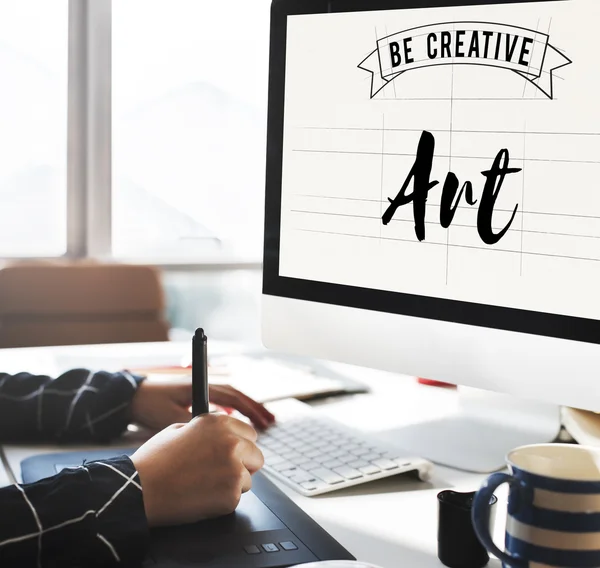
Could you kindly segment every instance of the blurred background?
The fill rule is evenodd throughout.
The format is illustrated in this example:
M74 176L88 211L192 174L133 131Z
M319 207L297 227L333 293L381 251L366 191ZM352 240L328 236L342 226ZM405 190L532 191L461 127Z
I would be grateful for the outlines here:
M254 343L259 341L258 315L261 283L270 0L230 0L225 3L203 0L23 0L0 2L0 70L5 78L0 93L0 257L5 267L23 263L73 265L89 263L157 266L164 295L164 317L172 328L189 331L202 324L216 338Z

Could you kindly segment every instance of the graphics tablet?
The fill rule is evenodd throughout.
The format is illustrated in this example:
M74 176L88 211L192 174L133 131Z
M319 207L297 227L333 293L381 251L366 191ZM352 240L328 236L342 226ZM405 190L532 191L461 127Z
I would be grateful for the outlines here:
M259 472L253 478L253 490L244 495L235 513L221 518L183 526L152 530L150 551L144 566L160 568L183 568L199 566L206 568L227 567L280 568L322 560L350 560L354 557ZM76 467L85 462L108 459L117 455L130 455L136 450L114 450L83 452L69 452L36 456L24 460L21 464L23 483L30 483L56 474L66 467Z

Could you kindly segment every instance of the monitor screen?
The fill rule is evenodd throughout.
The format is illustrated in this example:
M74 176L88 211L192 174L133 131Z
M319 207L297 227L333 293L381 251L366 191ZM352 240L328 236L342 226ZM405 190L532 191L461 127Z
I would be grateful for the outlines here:
M595 0L509 2L406 2L401 10L397 1L309 2L311 14L297 2L280 2L273 10L264 289L266 294L569 339L600 344L600 115L598 111L600 63L593 41L600 23L600 4Z

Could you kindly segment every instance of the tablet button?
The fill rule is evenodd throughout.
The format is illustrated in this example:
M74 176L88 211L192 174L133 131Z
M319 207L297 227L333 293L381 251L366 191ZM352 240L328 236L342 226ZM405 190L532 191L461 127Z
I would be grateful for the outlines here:
M259 548L255 545L247 545L249 546L245 546L244 549L245 550L247 554L260 554L261 552Z
M269 543L267 544L263 544L262 547L266 552L278 552L279 550L279 548L274 544Z
M279 543L282 548L287 551L297 550L299 548L291 541L284 541L286 542L281 542Z

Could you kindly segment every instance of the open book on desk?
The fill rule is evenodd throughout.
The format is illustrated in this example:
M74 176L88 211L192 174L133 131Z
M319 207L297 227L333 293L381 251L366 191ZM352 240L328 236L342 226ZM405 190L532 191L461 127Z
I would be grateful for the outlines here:
M242 353L209 357L209 379L212 384L228 384L254 399L263 403L292 398L307 400L338 395L368 392L368 387L331 369L327 364L312 360L258 351L250 351ZM184 367L178 368L158 368L136 369L149 377L179 376L190 374L190 369Z

